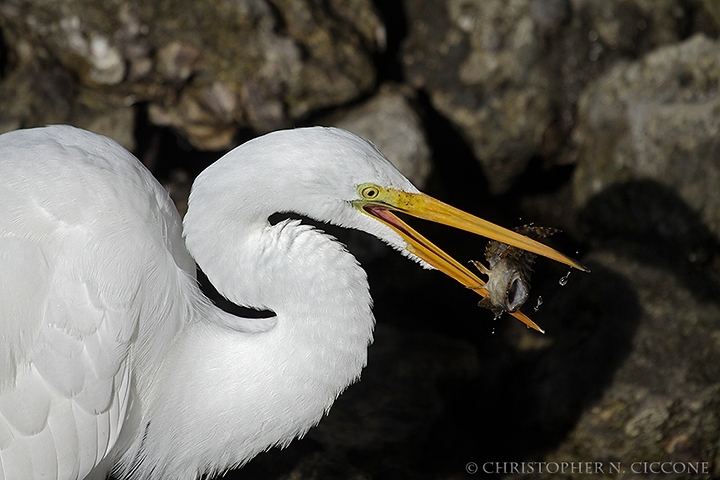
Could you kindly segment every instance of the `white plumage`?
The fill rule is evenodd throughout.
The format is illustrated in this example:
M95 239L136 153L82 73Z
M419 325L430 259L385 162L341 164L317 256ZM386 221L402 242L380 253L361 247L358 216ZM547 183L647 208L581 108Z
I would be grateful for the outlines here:
M322 232L290 219L271 226L267 217L276 212L297 212L315 219L369 232L426 266L432 265L483 292L480 280L443 258L441 252L389 212L400 211L450 223L412 204L423 197L372 145L340 129L314 128L275 132L242 145L205 170L194 184L183 233L181 219L164 190L132 155L110 139L64 125L0 135L0 417L0 480L102 478L113 468L119 478L191 479L241 464L272 445L285 445L317 423L343 389L360 376L374 324L365 273L342 245ZM197 288L194 258L220 293L237 304L273 310L277 315L267 319L246 319L230 315L212 305ZM543 255L553 251L524 242ZM504 231L494 237L508 242Z

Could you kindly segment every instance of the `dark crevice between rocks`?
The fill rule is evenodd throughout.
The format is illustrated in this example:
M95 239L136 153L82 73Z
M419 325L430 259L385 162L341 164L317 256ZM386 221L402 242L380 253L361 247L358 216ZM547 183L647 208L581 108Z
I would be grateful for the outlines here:
M386 46L384 50L377 53L375 59L379 82L396 82L400 83L404 82L404 76L402 67L399 59L401 44L407 33L407 21L403 2L399 0L374 0L373 3L381 18L385 26L386 34Z
M489 193L488 182L483 173L480 164L476 159L469 144L462 135L451 123L447 118L434 109L430 99L426 92L420 91L417 96L417 103L430 147L433 153L434 161L432 175L428 187L428 193L442 197L459 208L469 208L480 203L486 203L490 198Z
M192 181L204 169L225 154L229 150L198 150L192 147L189 142L170 127L156 126L149 122L146 104L138 104L137 108L135 132L136 145L135 154L152 172L159 180L168 179L172 171L178 169L186 171ZM241 144L257 135L248 129L241 129L235 137L235 144Z
M3 80L5 78L7 71L9 62L8 55L8 50L7 45L5 41L4 34L3 30L0 28L0 80Z
M516 178L507 192L502 195L503 199L520 198L524 196L530 196L548 194L556 192L569 183L576 166L569 164L554 164L541 157L532 157L524 171Z
M715 23L707 13L707 10L703 9L698 2L691 2L684 3L683 7L684 15L683 14L684 21L680 23L680 40L685 40L697 33L702 33L711 38L717 39L720 35L720 31Z

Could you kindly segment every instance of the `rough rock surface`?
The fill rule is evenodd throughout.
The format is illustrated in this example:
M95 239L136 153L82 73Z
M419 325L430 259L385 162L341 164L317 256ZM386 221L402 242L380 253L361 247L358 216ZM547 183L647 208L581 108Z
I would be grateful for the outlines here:
M716 235L720 235L720 108L720 42L698 35L682 43L658 49L637 62L620 63L586 90L579 104L578 123L574 138L578 145L578 167L574 176L574 193L579 206L583 206L592 196L614 184L630 180L651 179L676 191L687 204L700 213L704 221Z
M425 187L431 168L431 153L420 117L412 107L408 92L388 85L367 102L345 112L336 120L328 119L333 125L350 131L373 142L401 172L419 188Z
M600 249L585 260L620 277L615 295L624 295L621 289L626 286L636 297L639 309L628 308L614 323L626 323L618 341L610 343L593 334L595 324L587 321L587 314L576 319L589 327L591 335L584 338L578 348L593 350L604 348L625 351L608 384L596 398L588 402L574 425L558 446L545 456L536 454L531 460L557 463L574 462L577 471L564 474L561 478L657 478L644 469L650 462L672 462L681 474L665 476L669 478L706 478L720 474L720 413L720 285L718 273L693 265L678 270L672 262L635 255L642 246L619 246L616 242L611 250ZM601 463L603 472L594 471L585 476L576 466L588 461ZM589 379L593 374L588 364L573 367L579 373L573 384L582 385L580 378ZM557 478L552 473L528 475L508 475L507 478ZM706 471L705 475L692 475L691 467ZM611 462L624 474L611 471Z
M324 8L311 1L258 0L198 2L191 3L181 0L158 2L97 2L89 0L36 1L14 0L0 3L0 26L11 51L12 68L3 88L16 95L3 97L12 105L27 84L45 83L45 72L57 73L45 90L61 89L64 102L45 113L40 99L28 102L36 108L3 108L2 126L13 127L73 120L72 113L86 91L103 93L100 110L113 110L148 101L150 122L176 127L199 149L228 148L239 126L249 126L260 132L288 125L315 110L347 103L372 87L376 78L370 54L384 41L384 30L368 0L329 1ZM64 77L76 77L80 85L70 85ZM123 128L132 133L132 122Z
M687 23L692 21L692 10L680 0L632 0L613 2L601 0L447 0L441 3L430 0L407 0L406 5L409 35L404 45L402 58L410 84L427 91L435 108L448 118L470 142L477 158L482 164L491 189L497 193L504 192L533 156L553 158L560 153L572 124L576 101L584 85L619 58L637 56L659 45L679 40Z

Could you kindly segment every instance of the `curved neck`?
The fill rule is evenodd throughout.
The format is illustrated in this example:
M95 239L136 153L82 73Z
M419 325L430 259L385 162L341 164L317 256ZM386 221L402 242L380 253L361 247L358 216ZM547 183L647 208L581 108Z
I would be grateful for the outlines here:
M245 462L271 445L285 445L317 423L343 389L358 378L365 363L374 323L366 276L355 259L334 239L296 221L285 221L273 226L263 223L233 227L233 245L220 245L221 239L204 240L204 249L195 252L198 263L218 290L234 302L246 306L270 309L277 313L274 319L238 319L205 302L199 302L195 310L198 317L184 328L171 348L142 419L148 426L143 444L144 461L138 466L139 477L190 478L207 470L220 471ZM135 453L129 452L122 462L131 463ZM261 325L255 332L250 331L252 325ZM185 452L175 459L172 452Z

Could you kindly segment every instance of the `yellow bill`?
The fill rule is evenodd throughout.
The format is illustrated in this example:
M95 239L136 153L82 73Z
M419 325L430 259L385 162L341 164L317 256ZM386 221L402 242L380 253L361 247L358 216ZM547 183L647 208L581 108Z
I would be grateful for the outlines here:
M474 216L422 193L411 193L382 187L372 184L363 184L358 187L358 192L363 199L355 202L356 206L366 213L374 217L396 231L407 242L409 251L437 269L484 297L488 294L483 281L461 264L397 217L392 212L398 212L457 228L501 242L557 261L586 272L590 272L587 267L542 243ZM529 327L544 333L541 328L521 312L510 313Z

